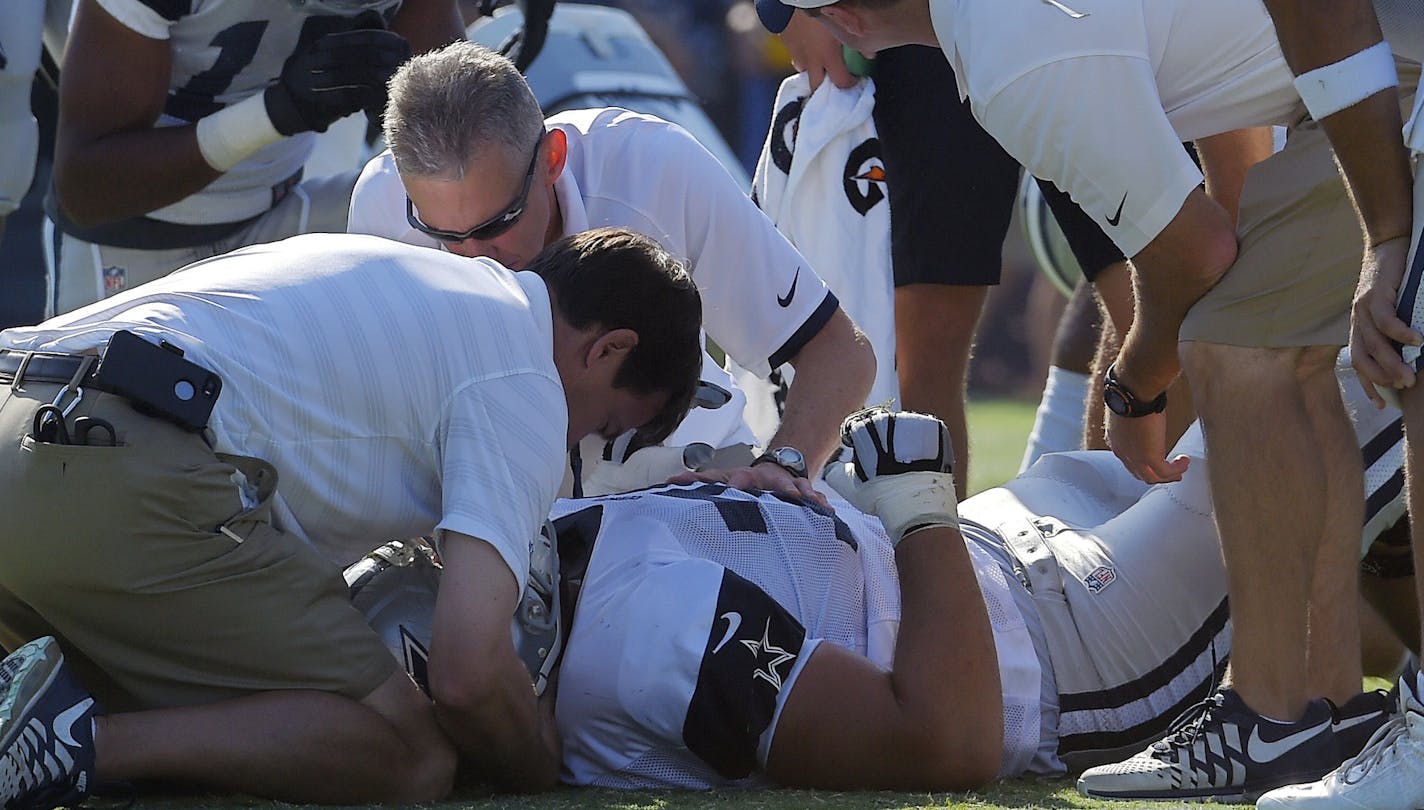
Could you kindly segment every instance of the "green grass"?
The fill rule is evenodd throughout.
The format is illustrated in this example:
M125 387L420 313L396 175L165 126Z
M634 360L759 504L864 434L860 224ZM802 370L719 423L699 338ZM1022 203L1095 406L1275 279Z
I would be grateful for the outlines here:
M1032 425L1037 402L1023 399L996 399L970 400L967 416L970 440L970 475L968 492L973 493L1001 484L1015 476L1021 461L1029 431Z
M840 792L795 790L694 792L628 792L564 788L548 794L524 797L490 796L476 789L462 789L447 801L424 806L437 810L654 810L899 810L911 808L974 808L992 810L1003 808L1130 808L1131 803L1094 801L1078 795L1071 777L1056 780L1010 779L979 791L959 794L888 792ZM971 402L968 416L971 438L970 492L976 492L997 485L1015 476L1037 403L1013 399L984 399ZM145 795L133 806L166 810L227 810L231 808L282 808L305 807L232 796ZM127 804L101 800L87 805L118 810ZM1218 805L1194 804L1193 808L1210 808ZM1159 810L1169 805L1149 804Z
M633 792L564 788L538 796L490 796L471 790L461 790L448 801L420 806L436 810L804 810L909 810L913 808L939 808L989 810L1016 808L1123 810L1134 807L1148 807L1159 810L1186 805L1094 801L1078 795L1070 779L1046 780L1015 779L999 783L986 790L958 794L897 792L842 792L789 790L696 792ZM234 797L171 797L149 796L136 801L133 806L163 810L227 810L231 808L317 808L313 805L292 805ZM127 805L102 800L85 805L103 810L119 810ZM1193 809L1210 810L1224 805L1192 804Z

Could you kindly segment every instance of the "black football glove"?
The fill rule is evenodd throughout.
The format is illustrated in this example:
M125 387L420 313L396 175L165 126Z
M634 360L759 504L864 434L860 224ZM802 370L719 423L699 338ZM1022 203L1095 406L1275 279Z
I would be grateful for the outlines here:
M285 63L278 82L265 91L266 110L276 131L286 135L307 131L324 132L334 121L360 110L380 112L385 106L387 82L399 66L411 56L410 45L400 35L388 30L363 28L325 34L293 54Z

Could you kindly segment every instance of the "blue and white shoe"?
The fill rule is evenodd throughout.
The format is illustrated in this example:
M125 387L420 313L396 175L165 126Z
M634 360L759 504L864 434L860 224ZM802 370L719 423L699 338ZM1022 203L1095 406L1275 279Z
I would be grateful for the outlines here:
M1234 691L1225 688L1176 719L1168 736L1124 762L1087 769L1077 781L1080 792L1093 798L1178 801L1207 800L1223 802L1252 801L1262 793L1278 786L1318 779L1340 762L1332 727L1333 714L1330 704L1323 699L1310 702L1302 719L1294 723L1278 723L1252 712Z
M1257 807L1272 810L1413 810L1424 807L1424 702L1420 702L1424 691L1417 675L1409 674L1401 677L1399 692L1400 712L1379 728L1357 756L1346 761L1319 781L1293 785L1270 791L1260 798Z
M0 802L6 810L50 808L81 803L89 794L94 777L95 753L93 737L94 698L76 684L64 664L63 653L54 637L44 637L23 645L0 662Z

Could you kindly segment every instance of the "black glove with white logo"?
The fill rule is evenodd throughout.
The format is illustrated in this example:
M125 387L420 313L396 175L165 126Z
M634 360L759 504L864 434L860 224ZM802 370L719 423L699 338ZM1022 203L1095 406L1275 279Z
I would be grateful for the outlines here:
M266 90L264 98L267 112L275 129L284 135L307 131L324 132L335 121L362 109L378 115L385 107L387 82L399 66L412 56L410 46L403 37L382 27L364 27L327 33L298 49L285 63L278 82Z
M842 425L842 443L852 449L852 462L829 465L825 479L844 497L859 509L880 518L892 542L896 544L905 536L918 530L935 526L958 528L957 501L952 473L953 454L947 427L936 417L910 412L893 412L883 408L871 408L849 415Z

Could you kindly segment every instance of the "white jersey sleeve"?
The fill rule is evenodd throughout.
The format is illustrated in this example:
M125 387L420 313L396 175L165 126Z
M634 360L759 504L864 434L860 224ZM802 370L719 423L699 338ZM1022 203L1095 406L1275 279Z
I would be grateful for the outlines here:
M0 218L16 209L32 181L38 146L38 127L30 108L31 86L39 64L44 10L44 0L13 0L0 5L0 155L5 156L0 161Z
M391 151L387 149L370 160L363 169L354 187L348 217L347 232L377 236L421 247L440 248L438 241L410 226L405 214L406 191L398 172Z
M839 305L817 273L706 149L682 128L653 117L611 108L577 111L549 119L570 135L570 164L587 210L588 226L624 225L658 240L666 250L687 261L703 299L704 327L708 335L742 366L763 377L790 358L817 334Z
M520 593L528 580L530 546L546 518L564 474L566 413L563 407L564 393L555 381L541 374L525 373L496 377L466 386L453 394L441 424L437 441L441 467L442 516L436 531L454 531L484 540L497 549L513 573Z

